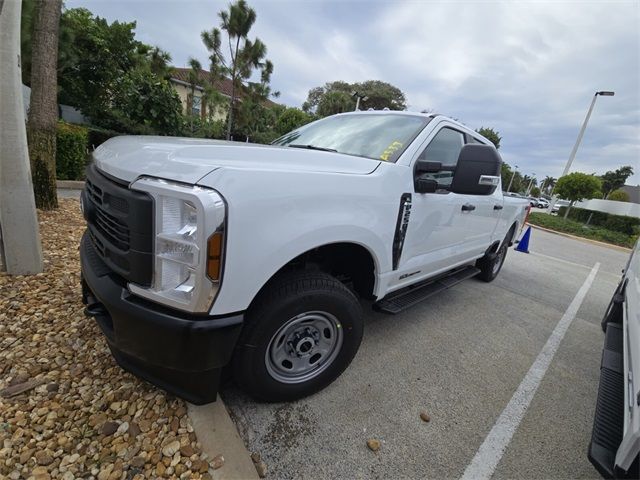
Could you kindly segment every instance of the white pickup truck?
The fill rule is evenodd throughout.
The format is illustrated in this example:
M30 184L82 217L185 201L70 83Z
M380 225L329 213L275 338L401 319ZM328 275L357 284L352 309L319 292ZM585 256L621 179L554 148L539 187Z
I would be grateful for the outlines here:
M636 479L640 478L640 273L640 241L638 241L623 272L622 278L611 300L602 322L605 338L601 361L599 386L591 440L588 451L588 458L604 478L621 478Z
M215 401L222 369L226 365L238 384L251 395L266 401L284 401L308 395L328 385L348 366L359 347L363 333L362 298L382 312L395 313L470 276L491 282L499 272L510 244L525 221L527 202L503 196L500 186L501 159L492 144L476 132L444 116L402 112L374 111L336 115L308 124L280 138L269 146L217 141L159 137L115 137L97 148L80 202L88 225L81 244L82 286L86 312L97 320L117 361L124 368L194 403Z

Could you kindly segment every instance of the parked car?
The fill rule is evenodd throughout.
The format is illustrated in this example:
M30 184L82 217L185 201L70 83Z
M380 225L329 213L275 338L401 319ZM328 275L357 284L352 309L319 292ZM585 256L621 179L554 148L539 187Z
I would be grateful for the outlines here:
M570 201L560 199L556 201L556 202L553 206L551 213L557 213L562 206L567 207L570 205Z
M588 451L588 458L604 478L640 478L639 464L640 444L640 242L636 242L635 247L630 257L619 284L612 298L602 322L605 337L600 370L600 378L591 440Z
M537 207L540 208L548 208L549 206L549 202L544 198L538 198L537 201Z
M115 137L95 150L81 201L88 227L81 244L83 300L103 331L115 358L124 368L194 403L215 400L222 368L227 366L238 384L255 398L281 402L306 396L328 385L348 366L359 347L363 333L362 305L358 299L369 299L380 312L396 313L470 276L491 282L499 273L508 250L524 221L527 202L503 196L500 186L501 158L492 143L464 125L440 115L370 111L329 116L287 134L270 146L219 141L157 137Z

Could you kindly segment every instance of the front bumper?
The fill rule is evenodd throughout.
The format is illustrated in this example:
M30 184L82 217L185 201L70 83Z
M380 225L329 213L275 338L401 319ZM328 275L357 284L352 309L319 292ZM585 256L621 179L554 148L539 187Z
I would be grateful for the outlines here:
M87 306L86 312L94 317L104 334L113 355L121 367L190 402L198 405L216 400L222 367L230 361L243 323L243 313L222 317L197 316L162 307L132 295L118 276L113 274L95 251L86 232L81 241L80 254L82 274L83 301Z

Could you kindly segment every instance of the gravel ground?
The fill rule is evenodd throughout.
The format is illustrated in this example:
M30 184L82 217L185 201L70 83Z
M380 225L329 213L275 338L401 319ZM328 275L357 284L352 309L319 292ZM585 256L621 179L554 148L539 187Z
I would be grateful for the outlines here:
M184 402L138 379L117 366L96 323L84 316L79 283L79 264L78 247L84 224L77 199L61 199L59 211L38 213L45 260L45 273L33 276L10 276L0 272L0 478L65 479L84 478L111 479L172 478L211 478L213 462L202 453L186 411Z

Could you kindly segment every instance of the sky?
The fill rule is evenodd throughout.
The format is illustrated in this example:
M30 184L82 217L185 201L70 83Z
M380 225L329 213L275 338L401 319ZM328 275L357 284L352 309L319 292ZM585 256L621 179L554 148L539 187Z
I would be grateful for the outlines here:
M471 128L492 127L502 135L500 152L505 162L538 179L560 176L572 149L595 91L615 90L615 97L597 97L595 107L571 170L598 174L631 164L637 172L626 184L640 184L640 1L573 1L395 0L247 0L258 15L250 36L260 38L268 47L268 58L273 61L272 90L282 92L278 102L300 107L310 89L335 80L354 82L376 79L394 84L406 94L409 111L427 110L452 116ZM85 7L108 20L137 21L136 38L170 52L175 66L185 66L190 56L206 65L208 55L199 34L220 24L217 13L228 6L228 0L65 0L66 8Z

